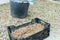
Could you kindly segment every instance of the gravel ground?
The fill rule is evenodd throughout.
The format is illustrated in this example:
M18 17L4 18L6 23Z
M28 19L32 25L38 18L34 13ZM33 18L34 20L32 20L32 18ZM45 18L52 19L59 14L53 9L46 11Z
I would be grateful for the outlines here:
M30 5L28 13L29 14L26 18L22 19L14 18L10 15L10 8L9 3L7 4L0 5L0 40L9 40L8 34L7 31L7 26L12 25L16 25L16 26L27 22L36 17L37 17L51 24L50 35L47 39L44 40L59 40L60 38L60 4L53 3L49 1L45 0L36 0L34 4L35 5ZM37 4L38 4L38 5L37 6Z

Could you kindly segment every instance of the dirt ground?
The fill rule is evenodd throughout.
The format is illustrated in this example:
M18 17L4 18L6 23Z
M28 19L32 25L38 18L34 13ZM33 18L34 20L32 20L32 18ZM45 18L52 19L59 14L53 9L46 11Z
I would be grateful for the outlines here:
M9 3L7 4L0 5L0 40L9 40L7 29L7 26L12 25L18 25L28 22L32 19L37 17L51 24L50 29L50 36L46 39L44 40L59 40L60 38L60 4L53 3L49 1L45 0L36 0L34 4L35 5L30 5L28 13L29 14L26 18L22 19L12 17L10 14L10 4Z

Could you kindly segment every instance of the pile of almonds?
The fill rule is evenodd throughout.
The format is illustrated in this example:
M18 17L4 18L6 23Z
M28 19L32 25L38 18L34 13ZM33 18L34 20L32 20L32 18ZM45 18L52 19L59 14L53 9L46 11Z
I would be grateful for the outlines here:
M20 28L16 30L11 33L14 38L25 38L34 34L38 32L39 32L44 29L44 26L38 23L37 23L24 27Z

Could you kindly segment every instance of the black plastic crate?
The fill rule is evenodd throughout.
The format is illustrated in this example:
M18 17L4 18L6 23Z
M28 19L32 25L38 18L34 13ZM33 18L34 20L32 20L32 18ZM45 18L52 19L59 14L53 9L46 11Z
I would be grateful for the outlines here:
M9 36L10 40L42 40L48 37L50 32L50 24L41 20L42 19L36 18L34 19L32 19L32 21L18 26L14 26L13 24L13 26L9 26L8 29ZM44 25L44 29L41 31L37 33L26 38L22 38L18 39L14 38L11 36L11 32L19 28L23 27L34 24L35 23L39 23L43 25Z

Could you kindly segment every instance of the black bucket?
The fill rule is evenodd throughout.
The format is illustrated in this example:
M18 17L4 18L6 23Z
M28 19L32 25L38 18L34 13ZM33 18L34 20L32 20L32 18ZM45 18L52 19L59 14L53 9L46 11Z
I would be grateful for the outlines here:
M27 14L29 6L29 5L28 1L27 3L19 2L15 2L15 0L12 1L12 0L10 2L11 11L11 15L14 17L20 18L24 18L29 14ZM18 1L19 0L17 0L17 1Z

